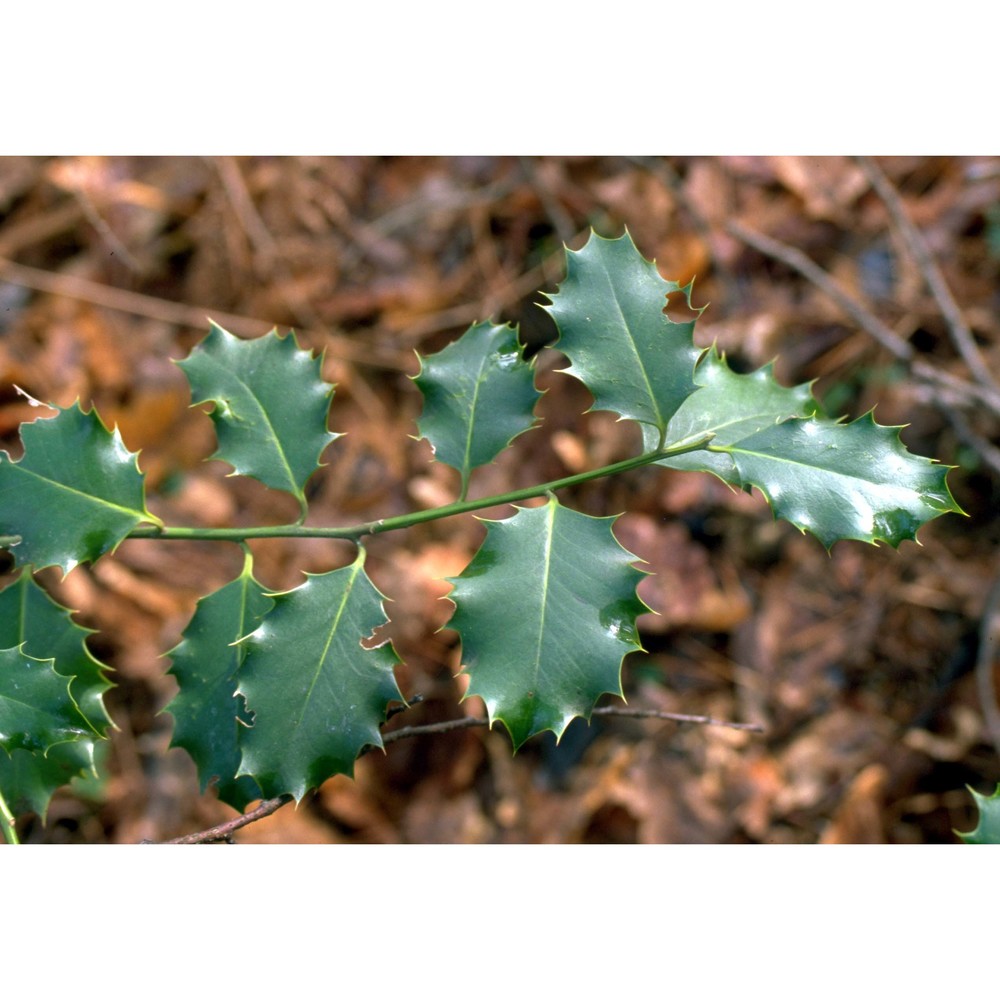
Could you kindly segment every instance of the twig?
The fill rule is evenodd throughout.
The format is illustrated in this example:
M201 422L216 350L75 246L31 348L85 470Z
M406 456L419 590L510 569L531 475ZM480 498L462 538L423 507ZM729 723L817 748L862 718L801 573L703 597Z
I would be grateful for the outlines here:
M750 229L732 220L726 227L733 236L767 256L782 262L806 278L833 300L863 329L898 360L908 364L912 363L916 353L913 347L846 293L827 273L800 250Z
M389 744L400 740L414 737L444 733L470 728L483 727L488 725L487 720L473 717L465 717L425 725L405 727L383 734L383 744Z
M262 272L270 271L278 255L276 242L256 209L240 170L234 158L230 156L219 156L210 160L221 179L226 195L246 234L258 259L257 264Z
M278 797L263 801L251 811L240 816L203 831L172 839L163 843L170 844L199 844L226 841L238 830L252 823L269 816L294 799L289 795L283 795Z
M997 656L998 638L1000 631L1000 577L998 577L991 588L986 600L980 623L979 646L975 670L976 674L977 688L988 735L995 748L1000 756L1000 709L997 702L997 694L993 679L994 665Z
M995 415L1000 415L1000 392L990 386L974 384L917 360L914 348L850 296L823 270L798 249L749 229L736 222L729 222L726 228L733 236L767 256L782 262L803 276L831 298L863 329L896 358L906 364L914 377L935 387L940 394L939 404L970 408L977 404L987 406Z
M885 205L944 317L953 343L975 380L985 387L997 388L997 382L992 376L969 328L963 319L961 311L950 290L939 267L934 260L922 235L907 214L900 197L894 186L873 159L859 155L856 161Z
M625 717L643 719L657 719L676 722L715 726L760 733L766 732L764 726L756 723L742 723L716 719L708 716L698 715L689 715L652 710L621 708L615 706L597 707L593 711L593 715Z
M654 719L676 722L716 726L761 733L765 731L763 726L755 723L742 723L716 719L711 717L681 714L649 709L635 709L612 706L593 708L593 715L597 716ZM411 726L392 731L383 735L383 743L387 744L401 739L442 733L469 728L485 727L489 725L488 720L470 717L419 726Z
M272 814L280 808L293 800L291 795L286 795L261 802L256 808L241 816L203 831L169 840L166 844L196 844L226 841L237 831L247 825ZM740 730L763 733L765 728L759 724L733 722L702 716L687 715L653 710L623 708L608 706L593 709L593 715L659 720L717 726ZM488 720L471 717L464 717L431 724L404 727L383 734L382 741L385 746L404 739L439 734L472 728L483 728L489 725ZM420 700L419 695L410 705ZM398 714L399 709L389 715Z
M67 274L59 274L19 264L0 257L0 278L45 293L85 301L100 307L142 316L179 326L204 329L210 316L237 336L255 337L267 332L269 325L263 321L204 307L191 306L117 288ZM412 356L404 358L402 352L390 354L369 344L357 344L345 337L330 333L327 354L359 364L400 371L412 369Z
M940 407L945 416L950 423L957 437L966 445L976 451L980 458L1000 477L1000 449L972 428L961 412L944 407ZM939 402L933 398L932 402Z

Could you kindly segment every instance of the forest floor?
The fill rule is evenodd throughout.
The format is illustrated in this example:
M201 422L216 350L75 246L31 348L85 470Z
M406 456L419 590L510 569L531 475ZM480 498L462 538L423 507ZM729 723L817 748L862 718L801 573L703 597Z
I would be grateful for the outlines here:
M1000 739L980 692L998 686L990 624L996 616L1000 415L967 387L1000 382L1000 158L891 157L872 165L845 158L6 158L0 160L0 446L19 455L18 425L38 415L14 387L60 406L90 402L141 456L154 510L172 524L260 524L293 521L295 503L211 460L213 433L175 364L207 333L209 317L241 337L294 328L302 345L324 353L323 377L337 385L329 426L342 434L309 486L313 523L345 524L446 503L457 496L457 476L416 439L418 361L482 318L517 323L532 352L556 338L539 290L554 291L564 272L563 244L579 249L591 229L609 238L627 231L667 279L694 283L698 346L716 343L743 372L771 362L785 385L810 381L828 413L900 425L908 449L954 466L948 482L967 515L937 518L897 550L844 541L826 549L772 515L760 495L736 494L714 477L655 469L585 484L560 498L590 515L619 514L618 539L649 564L639 593L658 614L639 619L645 653L626 658L622 681L631 706L761 724L762 734L706 725L603 717L573 724L561 743L536 737L515 755L501 727L401 740L359 759L355 780L341 776L235 835L243 843L950 843L976 823L966 784L988 794L1000 779ZM57 792L45 822L30 814L18 825L25 842L132 843L163 840L210 827L236 814L200 787L192 760L171 742L169 659L200 597L237 576L243 559L237 545L127 540L112 559L39 579L92 630L91 651L114 671L106 780ZM462 571L483 538L482 524L467 516L372 538L367 569L388 604L403 693L423 699L386 728L482 715L479 699L461 702L460 652L442 579ZM548 360L539 370L541 426L473 477L476 496L562 477L637 454L638 435L607 413L588 413L589 394ZM279 591L350 559L350 546L330 541L254 541L258 580ZM963 380L945 394L933 372Z

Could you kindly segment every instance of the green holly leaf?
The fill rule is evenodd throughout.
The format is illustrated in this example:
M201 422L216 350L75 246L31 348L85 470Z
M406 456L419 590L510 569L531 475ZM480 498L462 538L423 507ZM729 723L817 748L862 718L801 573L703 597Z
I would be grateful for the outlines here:
M436 354L421 359L421 371L414 379L424 398L424 411L417 425L421 436L430 442L436 459L460 471L463 499L466 494L471 470L490 462L518 436L536 425L533 409L541 395L534 386L533 366L524 359L516 328L479 322L471 326L459 339Z
M237 642L254 630L273 604L252 574L252 559L248 552L240 577L198 601L195 612L178 645L167 654L174 660L170 671L177 679L180 691L167 708L176 720L172 744L186 750L197 765L203 793L211 781L216 781L219 798L239 810L262 795L257 783L250 777L235 777L241 758L240 737L253 720L236 694L239 669L245 657L247 647Z
M793 417L815 416L819 409L809 383L790 388L780 385L773 376L773 363L747 374L733 373L726 359L714 345L701 358L695 370L694 379L698 389L682 403L668 425L666 443L685 440L700 433L712 432L715 436L711 443L714 447L734 444L769 426ZM743 486L732 457L726 452L705 449L662 460L656 464L682 470L711 472L732 486ZM647 452L657 449L658 433L647 424L643 428L644 447Z
M354 564L325 574L309 575L306 582L292 591L272 595L276 606L241 644L247 649L237 689L253 716L253 725L241 735L243 757L239 773L254 778L267 798L290 793L296 800L334 774L353 775L355 759L367 745L382 746L380 730L390 701L404 701L392 672L398 658L390 643L368 649L360 643L386 620L381 596L364 571L365 552L362 547Z
M549 296L551 304L544 307L554 318L560 333L556 346L572 363L564 371L584 383L595 399L592 409L616 412L620 417L651 426L659 438L684 400L697 388L692 375L700 352L692 343L693 322L675 323L664 314L667 292L689 291L661 278L654 263L643 258L627 233L617 240L606 240L594 234L580 251L567 251L567 275L557 294Z
M303 487L318 466L322 450L340 435L327 431L327 417L334 386L320 379L321 362L308 351L299 349L293 333L283 338L275 331L254 340L241 340L213 322L208 337L193 350L187 359L177 362L192 385L192 405L210 402L215 405L210 414L216 429L218 448L213 457L231 464L235 474L250 476L275 489L293 494L299 502L304 517L308 508Z
M1000 844L1000 783L995 792L990 798L979 794L969 786L969 790L973 797L979 810L980 816L976 827L973 831L966 833L955 832L966 844Z
M95 735L69 693L71 680L55 672L53 659L38 660L24 653L21 647L0 650L0 748L8 753L18 749L46 753L55 745L82 739L92 740Z
M820 419L793 419L771 426L730 445L708 445L731 456L743 488L758 487L771 505L775 515L816 536L828 549L838 539L856 539L872 543L884 541L897 548L903 539L915 539L918 527L945 512L961 512L946 483L947 467L908 452L899 439L900 428L878 425L870 412L849 424Z
M163 524L145 508L144 478L138 467L136 454L126 450L118 430L108 431L94 410L85 412L76 404L50 419L41 419L21 427L24 456L15 463L6 452L0 462L0 534L21 536L15 551L20 564L32 564L37 568L57 565L65 574L81 562L92 561L113 550L139 523Z
M86 645L87 636L94 634L94 630L81 627L72 620L71 611L55 602L34 580L30 571L26 569L0 593L0 648L22 647L25 653L38 659L52 659L57 673L70 679L70 695L94 731L103 734L110 722L103 701L103 694L112 687L104 673L106 666L95 659Z
M636 616L649 610L637 596L635 587L644 574L631 564L637 557L622 547L611 532L615 517L595 518L565 508L553 497L541 508L518 508L513 518L486 522L487 536L472 562L452 583L456 610L448 626L460 633L464 669L470 680L467 696L476 694L485 701L491 725L498 720L507 728L516 749L533 735L550 729L559 739L574 717L589 718L595 703L604 692L622 696L620 673L624 655L641 648L635 625Z
M28 812L35 812L44 823L52 795L75 778L96 778L95 743L88 737L76 741L56 744L46 753L15 748L9 755L0 750L0 793L15 816Z

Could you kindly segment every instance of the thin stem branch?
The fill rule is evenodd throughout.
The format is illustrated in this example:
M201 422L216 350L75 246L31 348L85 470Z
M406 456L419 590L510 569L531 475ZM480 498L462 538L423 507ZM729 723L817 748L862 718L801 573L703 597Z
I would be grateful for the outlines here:
M980 623L979 646L975 670L976 674L977 689L988 736L1000 756L1000 708L997 701L997 693L994 681L994 665L996 660L1000 627L1000 577L998 577L991 588L986 600Z
M238 830L270 815L294 799L290 794L262 801L259 805L249 812L206 830L172 839L163 843L170 844L190 844L213 843L227 840Z
M269 329L266 322L217 310L183 304L99 283L70 274L56 273L20 264L5 258L0 258L0 276L3 280L45 293L87 302L105 308L159 320L178 326L204 329L209 315L237 336L258 337ZM401 352L376 351L367 346L363 347L344 335L330 334L326 337L326 352L329 356L363 365L405 372L412 364L412 355L409 359Z
M596 716L662 720L683 723L709 725L760 733L766 732L761 724L734 722L703 716L689 715L650 709L636 709L614 706L604 706L593 709L592 715ZM488 720L474 717L464 717L437 723L405 727L383 734L383 743L387 744L403 739L426 735L432 735L470 728L488 727Z
M594 470L511 492L470 501L460 501L440 507L346 527L323 527L303 525L285 525L239 528L211 528L140 526L130 532L128 538L179 540L241 541L254 538L303 537L339 538L357 541L362 537L411 527L418 524L541 496L551 492L596 479L615 475L650 464L664 458L706 448L715 434L704 433L663 449Z
M976 381L986 387L997 388L997 383L990 373L985 361L940 269L931 254L924 237L909 217L897 190L875 161L871 157L859 156L856 161L886 207L947 323L952 342Z
M950 374L918 359L912 346L848 294L821 268L798 249L748 228L736 222L729 222L726 228L729 233L766 256L780 261L803 276L839 305L855 322L894 357L905 364L917 379L933 386L940 394L943 403L968 409L977 405L986 405L995 415L1000 415L1000 391L988 385L976 384Z
M634 718L641 719L654 719L684 723L715 726L751 732L762 733L766 731L763 725L756 723L743 723L717 719L709 716L680 714L648 709L633 709L614 706L606 706L593 709L593 715Z
M247 813L206 830L176 838L164 843L170 844L196 844L226 841L238 830L271 814L293 800L292 796L286 795L264 801ZM717 726L760 733L765 731L763 726L753 723L742 723L716 719L706 716L686 715L655 710L622 708L615 706L594 708L593 715L659 720ZM463 717L430 724L405 727L382 734L382 743L386 745L405 739L429 735L435 735L472 728L484 728L489 725L488 720L472 717Z

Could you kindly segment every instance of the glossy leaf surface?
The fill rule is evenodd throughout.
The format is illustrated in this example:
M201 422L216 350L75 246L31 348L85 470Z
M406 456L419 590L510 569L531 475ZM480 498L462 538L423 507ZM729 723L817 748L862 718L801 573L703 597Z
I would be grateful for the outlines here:
M297 799L335 773L353 775L355 759L366 745L383 746L380 731L390 701L403 701L392 671L398 659L390 644L365 649L360 642L385 622L381 595L364 572L364 549L352 565L325 574L309 575L306 582L292 591L272 595L276 605L256 630L241 642L247 653L239 675L238 693L244 697L254 722L241 736L243 754L240 773L254 778L267 798L288 793Z
M94 756L95 743L88 737L82 737L77 741L55 744L46 752L17 749L8 754L0 749L0 791L8 805L15 814L34 812L44 821L53 794L73 779L79 777L97 777Z
M246 653L246 646L237 642L254 630L273 603L253 576L251 559L248 555L240 577L199 601L181 641L169 654L173 661L171 669L179 684L179 692L167 708L176 720L172 744L184 748L197 765L202 792L214 780L221 800L241 810L250 802L261 797L261 791L252 777L235 777L241 758L240 738L252 721L237 693L238 672Z
M5 454L0 460L0 534L21 536L21 542L12 550L20 565L59 566L65 574L80 562L93 561L116 548L133 528L145 522L162 523L145 508L144 479L137 466L136 455L125 448L118 430L108 431L94 411L85 412L76 404L52 417L21 426L24 456L16 463Z
M338 435L327 430L327 416L334 387L320 379L320 360L298 348L293 334L282 338L275 331L253 340L240 340L212 322L208 337L192 351L188 359L177 362L191 383L193 406L207 401L215 405L210 414L216 429L218 449L212 457L228 462L237 474L249 476L272 488L293 494L306 512L305 483L319 466L320 454Z
M56 673L51 659L39 660L27 655L19 648L0 649L0 748L8 753L18 749L44 753L57 744L86 738L92 739L94 734L69 694L70 680Z
M713 346L702 356L695 370L695 383L699 388L683 402L669 424L666 436L667 443L684 440L701 432L712 432L715 436L711 443L715 447L734 444L765 428L789 418L812 416L819 410L808 383L790 388L779 385L773 374L773 364L747 374L733 372L724 356ZM705 449L662 460L657 464L676 469L711 472L731 485L742 485L732 457L726 452ZM658 438L655 428L643 426L644 450L649 451L656 449Z
M502 721L517 748L531 736L550 729L559 738L574 717L589 718L596 701L603 693L622 694L620 672L624 655L641 647L635 627L636 615L648 610L635 593L643 574L631 564L637 558L622 547L611 532L615 518L595 518L565 508L553 498L543 507L521 508L508 520L485 522L488 535L470 565L453 582L452 600L457 606L449 625L462 637L462 663L470 680L468 694L483 697L491 724Z
M624 418L651 426L659 436L694 387L693 371L700 352L692 343L693 322L673 323L664 313L667 293L682 290L678 284L663 280L653 263L643 258L627 233L618 240L606 240L594 234L580 251L567 251L567 276L547 308L558 326L560 336L555 346L572 362L564 371L583 382L595 398L593 409L611 411Z
M958 834L966 844L987 844L1000 845L1000 784L994 794L988 797L969 789L979 810L979 818L976 828L970 832Z
M882 541L896 547L905 539L915 539L918 527L943 513L960 511L946 483L947 467L908 452L899 440L899 428L877 425L870 413L847 425L819 419L794 419L769 427L722 449L731 457L744 487L757 486L770 503L776 516L789 521L801 530L813 533L828 548L838 539L856 539L871 543Z
M456 341L437 353L421 359L421 370L414 380L424 398L424 409L418 424L420 435L431 443L436 459L460 472L464 495L471 471L490 462L520 434L534 426L533 408L541 395L534 387L533 366L524 360L516 329L507 326L479 323L473 325Z
M110 722L103 701L103 694L112 686L104 674L106 667L95 659L86 645L86 638L95 631L77 625L72 619L70 610L58 604L36 583L30 571L26 569L0 593L0 648L11 648L23 645L23 652L38 659L53 659L56 672L71 680L70 694L82 713L96 733L103 733Z

